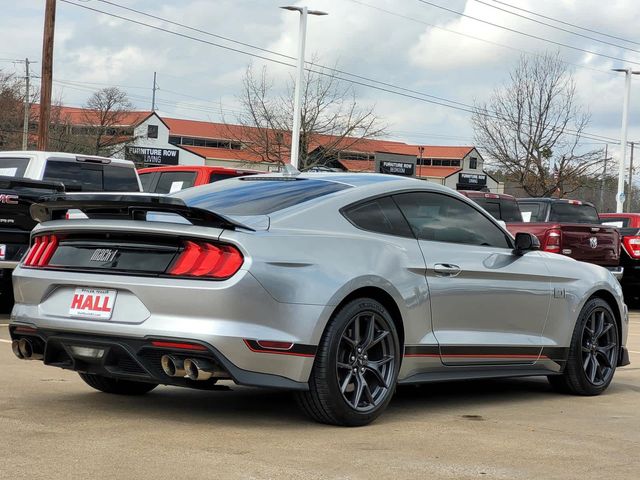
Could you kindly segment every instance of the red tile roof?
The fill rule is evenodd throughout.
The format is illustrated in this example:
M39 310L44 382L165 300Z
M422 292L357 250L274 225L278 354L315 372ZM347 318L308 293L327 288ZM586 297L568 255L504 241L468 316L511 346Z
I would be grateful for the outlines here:
M261 162L262 160L261 156L256 155L249 151L245 150L234 150L221 148L207 147L184 146L180 146L180 148L187 150L208 159L213 159L237 161L252 162Z
M460 167L453 167L431 166L417 166L417 176L422 177L432 177L445 178L462 170Z
M79 126L86 125L95 125L100 123L96 113L88 109L78 107L60 106L52 106L51 119L58 117L60 121ZM134 126L142 122L145 118L149 116L151 112L147 111L133 111L128 113L119 121L120 126ZM37 117L39 113L39 104L35 104L31 107L34 115Z

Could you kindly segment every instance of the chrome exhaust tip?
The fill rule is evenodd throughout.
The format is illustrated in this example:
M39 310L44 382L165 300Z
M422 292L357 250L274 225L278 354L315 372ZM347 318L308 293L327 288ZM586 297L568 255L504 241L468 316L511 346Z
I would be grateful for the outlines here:
M18 348L19 352L22 356L23 359L30 360L39 360L43 359L43 354L34 352L33 345L31 341L25 338L21 338L18 342Z
M169 355L163 355L161 358L161 365L164 372L167 376L174 377L183 377L186 375L185 366L185 362L183 359Z
M20 359L24 359L24 357L20 351L19 342L19 340L13 340L11 344L11 347L13 352L16 357Z
M197 359L186 359L184 362L184 368L188 377L192 380L201 381L207 380L211 378L214 373L213 365L205 360Z

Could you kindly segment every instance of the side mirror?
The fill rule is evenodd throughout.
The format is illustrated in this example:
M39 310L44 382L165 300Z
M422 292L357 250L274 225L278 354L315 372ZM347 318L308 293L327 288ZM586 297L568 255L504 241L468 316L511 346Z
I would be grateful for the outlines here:
M515 244L514 255L522 255L526 252L536 250L540 250L540 243L538 238L534 235L530 233L526 232L517 232L515 238Z

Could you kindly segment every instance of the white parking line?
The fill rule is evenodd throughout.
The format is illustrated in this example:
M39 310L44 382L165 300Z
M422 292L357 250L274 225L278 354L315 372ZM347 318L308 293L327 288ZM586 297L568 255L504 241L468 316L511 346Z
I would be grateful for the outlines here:
M0 324L0 327L7 327L10 325L8 324Z
M640 351L635 351L629 350L630 353L639 354L640 354Z
M0 342L5 343L12 343L12 341L10 340L0 339Z

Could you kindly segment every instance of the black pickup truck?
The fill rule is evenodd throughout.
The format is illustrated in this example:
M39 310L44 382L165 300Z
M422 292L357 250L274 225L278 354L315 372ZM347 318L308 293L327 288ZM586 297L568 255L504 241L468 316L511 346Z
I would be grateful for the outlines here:
M56 152L26 151L8 151L0 154L0 310L5 312L13 305L13 290L11 284L12 271L21 259L28 247L31 229L36 225L29 213L30 206L40 198L67 191L80 192L141 192L141 186L133 162L126 160Z
M61 182L32 180L28 179L0 176L0 270L1 274L0 285L0 310L6 311L13 304L13 294L11 284L11 277L12 271L25 253L29 245L30 233L36 223L31 217L29 209L32 204L44 197L65 191L65 187Z

